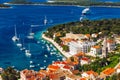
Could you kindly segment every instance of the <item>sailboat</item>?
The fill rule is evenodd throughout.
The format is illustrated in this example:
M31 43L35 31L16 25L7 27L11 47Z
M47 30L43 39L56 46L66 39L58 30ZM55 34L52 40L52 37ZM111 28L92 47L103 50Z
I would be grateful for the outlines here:
M82 12L82 16L83 15L89 14L90 8L89 7L85 8Z
M47 23L47 17L45 15L44 24L45 26Z
M19 41L19 37L18 39L17 34L16 26L15 24L14 31L15 29L15 34L12 38L13 41L15 42Z
M30 32L28 36L26 37L29 39L34 39L34 33L32 31L32 26L30 29Z
M19 41L17 41L16 45L21 48L22 46L22 44L20 40L20 34L19 37Z
M25 54L28 56L31 56L30 49L30 43L28 46L28 50L25 50Z
M24 38L22 41L22 47L20 49L21 51L25 50Z

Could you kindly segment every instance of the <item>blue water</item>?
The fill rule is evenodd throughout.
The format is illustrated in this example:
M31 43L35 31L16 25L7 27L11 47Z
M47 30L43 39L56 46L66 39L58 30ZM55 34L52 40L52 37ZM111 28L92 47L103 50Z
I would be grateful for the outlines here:
M42 67L47 67L47 65L52 63L54 61L58 60L62 60L63 58L63 57L58 50L57 52L56 48L48 42L45 41L41 39L41 35L40 36L40 40L38 44L37 41L38 40L30 40L26 39L26 35L28 35L30 28L31 25L40 25L37 27L32 28L33 32L38 32L38 30L40 34L42 34L42 32L46 30L46 28L50 27L57 24L69 22L74 21L78 21L81 16L81 13L84 8L85 7L66 6L44 6L46 5L40 6L41 5L37 6L27 5L22 6L18 5L20 6L11 6L14 8L4 9L0 9L0 67L5 67L3 68L10 66L15 66L15 68L19 70L27 68L31 70L30 65L35 65L35 67L31 69L38 70ZM86 16L89 19L94 20L98 19L115 18L120 18L120 8L116 8L100 7L91 7L91 14ZM18 26L17 27L17 32L21 39L21 43L22 42L24 38L24 42L26 49L28 49L28 45L30 45L30 48L32 56L31 57L27 57L25 54L25 52L20 50L20 48L16 46L16 45L11 39L14 35L14 25ZM43 23L44 18L46 15L48 22L46 26ZM30 61L32 61L34 62L30 64ZM44 56L47 55L47 57Z

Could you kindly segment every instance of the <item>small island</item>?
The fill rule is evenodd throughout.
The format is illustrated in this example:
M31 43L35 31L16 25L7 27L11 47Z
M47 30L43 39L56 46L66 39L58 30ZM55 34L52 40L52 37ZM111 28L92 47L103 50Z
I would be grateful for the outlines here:
M2 4L0 4L0 8L10 8L10 6Z
M102 2L95 0L49 0L46 2L34 2L26 0L12 0L4 4L34 4L38 5L42 4L49 5L69 5L82 6L120 6L120 2Z
M34 3L27 0L12 0L9 2L3 4L34 4Z

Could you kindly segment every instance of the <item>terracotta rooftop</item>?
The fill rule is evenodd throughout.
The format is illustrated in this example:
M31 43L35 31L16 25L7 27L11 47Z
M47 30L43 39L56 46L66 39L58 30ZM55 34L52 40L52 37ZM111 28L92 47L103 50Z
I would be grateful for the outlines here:
M114 40L109 40L111 39L107 40L108 43L114 43Z
M72 38L59 38L64 42L69 42L74 41Z
M74 74L78 74L79 72L79 70L73 70L72 73Z
M79 80L86 80L86 78L82 78Z
M69 69L70 71L71 67L66 65L62 68Z
M84 56L84 53L82 52L77 53L75 56L80 57L80 56Z
M55 36L59 36L57 37L61 36L60 32L56 33L55 32Z
M95 72L91 70L89 71L85 72L89 75L93 74L94 76L98 76L98 73Z
M102 48L101 47L97 45L98 46L93 46L93 48L100 49L98 48Z
M88 39L91 35L89 34L85 34L86 37L87 35Z
M84 58L80 58L85 61L89 61L89 58L85 57L82 57Z
M107 75L110 75L115 72L115 69L113 68L108 68L103 71L101 72Z
M53 65L49 65L48 68L54 70L60 69L60 67L58 66Z

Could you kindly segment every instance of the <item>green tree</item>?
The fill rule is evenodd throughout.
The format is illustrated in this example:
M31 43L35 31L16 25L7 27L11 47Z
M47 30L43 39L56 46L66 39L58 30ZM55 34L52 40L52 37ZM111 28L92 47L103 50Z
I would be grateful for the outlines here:
M62 46L62 47L64 51L68 52L69 50L69 46L65 45Z

